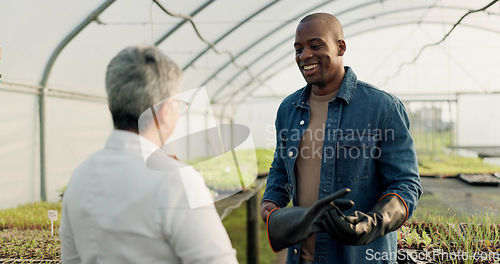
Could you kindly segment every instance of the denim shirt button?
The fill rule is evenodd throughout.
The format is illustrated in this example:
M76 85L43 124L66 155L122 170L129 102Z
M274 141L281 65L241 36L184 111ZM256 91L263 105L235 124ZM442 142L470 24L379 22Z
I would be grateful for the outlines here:
M301 126L305 124L305 121L303 120L302 119L299 123Z
M293 153L294 155L293 151L291 151L287 154L291 157L293 157Z
M296 249L294 249L294 254L297 255L298 254L298 250Z

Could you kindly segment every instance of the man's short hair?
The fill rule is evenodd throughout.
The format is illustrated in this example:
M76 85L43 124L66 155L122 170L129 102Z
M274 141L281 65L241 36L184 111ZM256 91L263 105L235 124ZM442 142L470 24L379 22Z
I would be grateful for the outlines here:
M307 22L313 20L320 20L325 21L329 25L332 30L331 32L336 39L333 40L336 41L340 39L344 39L344 35L342 25L338 19L333 15L328 13L314 13L306 16L300 21L300 23Z
M121 51L112 59L107 68L106 81L106 90L108 97L109 108L112 116L115 129L130 130L138 132L138 121L139 117L146 109L163 100L179 92L182 86L182 71L172 60L165 55L157 48L153 46L133 46L125 48Z

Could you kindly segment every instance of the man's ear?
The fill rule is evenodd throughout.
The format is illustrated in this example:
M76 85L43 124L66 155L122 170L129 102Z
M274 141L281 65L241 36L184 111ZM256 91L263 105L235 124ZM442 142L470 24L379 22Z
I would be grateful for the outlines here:
M338 40L339 53L338 54L339 56L343 56L346 50L346 44L344 40L343 39L339 39L341 40Z

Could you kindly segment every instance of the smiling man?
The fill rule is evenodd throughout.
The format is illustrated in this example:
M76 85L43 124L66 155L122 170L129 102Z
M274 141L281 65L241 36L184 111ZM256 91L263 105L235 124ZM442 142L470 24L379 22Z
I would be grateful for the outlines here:
M368 252L379 252L396 257L396 230L411 216L422 193L414 144L409 131L409 118L402 102L394 96L358 79L350 67L344 66L343 59L346 47L341 24L332 14L316 13L304 17L297 27L294 46L297 65L307 83L305 87L285 98L279 107L275 124L277 144L261 207L261 217L266 221L271 246L275 251L288 247L287 263L387 263L386 259L369 258ZM341 197L352 201L349 205L332 200L332 194L335 199ZM294 207L284 209L292 199ZM326 206L325 199L334 201ZM388 261L396 263L397 258Z
M316 14L303 19L297 28L294 46L295 50L295 59L300 70L307 83L311 84L313 94L321 96L331 94L340 88L345 72L343 61L343 56L346 50L346 45L344 38L341 24L334 16L329 17L327 14Z

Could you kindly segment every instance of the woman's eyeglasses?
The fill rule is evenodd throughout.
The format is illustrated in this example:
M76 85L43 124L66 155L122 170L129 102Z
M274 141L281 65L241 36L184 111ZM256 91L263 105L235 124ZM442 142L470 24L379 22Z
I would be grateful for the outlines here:
M178 99L172 98L171 100L175 101L178 103L179 111L179 116L181 116L187 113L189 107L189 103ZM153 106L152 105L151 109L155 124L157 128L159 135L161 142L162 147L164 144L163 136L162 136L160 127L156 113L156 112Z
M173 100L177 102L178 102L179 110L179 116L182 116L187 113L187 112L189 108L189 103L178 99L171 99Z

